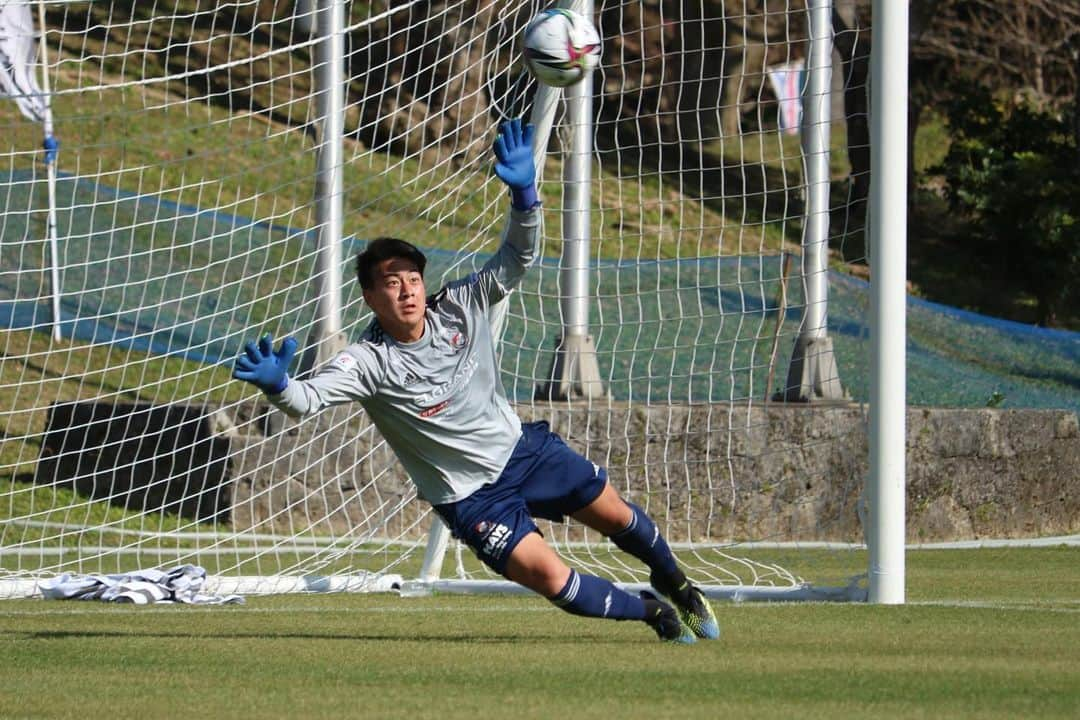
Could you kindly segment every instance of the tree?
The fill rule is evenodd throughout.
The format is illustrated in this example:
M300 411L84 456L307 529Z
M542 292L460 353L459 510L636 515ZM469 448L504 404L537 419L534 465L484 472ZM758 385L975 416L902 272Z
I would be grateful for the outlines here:
M980 91L956 98L947 109L953 141L940 170L946 180L950 207L970 219L969 245L974 255L985 261L1002 292L1022 292L1035 299L1038 325L1058 326L1060 314L1080 297L1080 167L1077 163L1077 142L1071 115L1043 107L1032 97Z
M958 77L968 79L992 90L1029 88L1039 105L1058 105L1072 101L1077 86L1077 69L1072 56L1074 37L1080 30L1080 4L1048 0L912 0L913 31L911 50L912 88L920 102L933 104L952 94L956 88L949 80Z

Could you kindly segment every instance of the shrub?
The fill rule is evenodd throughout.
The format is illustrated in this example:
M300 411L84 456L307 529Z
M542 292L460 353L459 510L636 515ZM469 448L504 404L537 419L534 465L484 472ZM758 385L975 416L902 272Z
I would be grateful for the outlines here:
M1007 290L1026 292L1036 301L1039 325L1058 325L1058 316L1080 297L1080 156L1070 114L1039 106L1021 93L1007 98L969 89L966 95L961 94L947 107L952 143L941 165L933 170L944 176L950 207L970 218L975 236L967 239L973 251L990 262Z

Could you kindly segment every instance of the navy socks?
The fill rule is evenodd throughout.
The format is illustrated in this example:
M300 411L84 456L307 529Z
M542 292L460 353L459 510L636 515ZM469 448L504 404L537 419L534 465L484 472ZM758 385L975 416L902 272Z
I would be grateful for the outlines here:
M670 548L649 516L638 506L628 503L634 515L626 528L610 538L617 547L644 562L651 570L650 580L656 589L674 599L684 599L690 588L685 575L678 566ZM557 595L548 599L555 605L568 612L576 615L624 620L643 620L646 616L646 603L639 597L621 590L609 581L595 576L580 574L572 570L567 583Z
M633 512L633 516L627 528L609 537L618 548L619 548L644 562L655 574L667 580L675 581L681 578L682 574L667 543L661 535L656 525L641 508L632 503L627 503Z
M645 616L645 604L641 598L621 590L609 581L595 576L580 574L573 570L565 586L557 595L549 599L553 604L569 613L582 616L623 620L643 620Z
M644 562L651 570L650 581L657 590L671 598L684 603L690 587L685 575L678 566L669 546L650 517L639 507L632 503L627 503L633 512L633 516L628 527L610 538L616 546Z

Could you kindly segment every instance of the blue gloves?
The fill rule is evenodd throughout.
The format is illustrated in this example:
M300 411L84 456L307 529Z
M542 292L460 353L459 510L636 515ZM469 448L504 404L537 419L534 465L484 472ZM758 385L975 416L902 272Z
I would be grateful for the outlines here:
M267 334L260 339L257 346L255 342L248 341L245 346L245 353L238 357L234 365L233 378L254 384L269 396L281 393L288 384L287 369L296 352L298 344L294 337L286 337L277 351L273 352L273 340L271 335Z
M510 189L513 208L520 210L529 210L539 202L535 183L536 171L533 159L533 144L534 129L533 125L526 125L522 130L521 119L514 118L500 125L498 136L494 144L494 152L496 156L495 173Z

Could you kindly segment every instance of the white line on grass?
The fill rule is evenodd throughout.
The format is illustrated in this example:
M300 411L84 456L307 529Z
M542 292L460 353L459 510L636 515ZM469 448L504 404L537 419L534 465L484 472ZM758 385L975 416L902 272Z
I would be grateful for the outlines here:
M907 605L918 606L983 609L1030 612L1080 613L1080 600L1055 600L1052 605L1035 603L956 600L936 600L934 601L909 601Z

